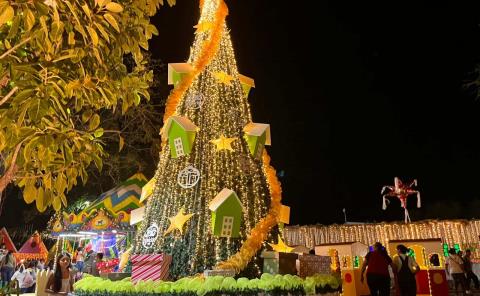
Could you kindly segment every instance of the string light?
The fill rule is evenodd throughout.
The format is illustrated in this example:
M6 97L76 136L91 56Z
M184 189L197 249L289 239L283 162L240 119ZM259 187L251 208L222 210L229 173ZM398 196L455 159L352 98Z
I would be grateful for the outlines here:
M286 243L291 246L304 245L310 248L320 244L341 243L358 241L368 245L373 245L377 241L387 245L390 240L415 239L427 239L440 238L445 245L452 247L456 244L463 249L471 248L476 258L480 257L478 248L472 248L472 246L477 246L480 235L480 220L474 220L468 221L464 220L442 221L429 220L425 221L414 222L407 224L400 222L369 224L343 225L340 227L337 225L324 226L320 225L308 226L286 226L283 231L283 235ZM349 233L349 235L344 235L341 233Z
M180 84L174 92L180 93L178 104L169 106L175 106L175 114L186 117L199 127L192 150L189 155L173 159L165 142L155 176L156 181L152 196L147 203L144 221L139 228L135 243L135 253L165 252L173 256L172 266L169 273L176 277L194 274L209 268L235 254L257 222L266 216L269 207L270 189L262 161L252 157L243 135L243 127L252 121L250 107L239 80L233 47L226 25L223 23L218 50L199 75L192 78L191 84L183 93L179 92ZM235 239L216 237L211 232L211 213L208 208L209 202L224 188L232 189L240 198L244 209L240 238ZM194 214L187 224L183 235L177 232L158 237L152 249L144 249L142 245L143 234L152 222L156 223L163 234L170 224L168 217L174 216L182 207L186 212ZM202 30L196 33L188 63L195 65L203 57L206 44L212 40L212 30ZM177 173L188 164L193 164L200 172L201 178L194 188L183 188L177 185ZM204 0L199 23L216 23L217 10L222 1L216 0ZM221 137L236 138L231 144L232 150L217 151L211 141ZM185 97L200 94L204 97L201 109L189 108ZM229 85L219 83L214 74L220 72L226 73L234 78ZM254 268L259 271L259 266L254 263Z

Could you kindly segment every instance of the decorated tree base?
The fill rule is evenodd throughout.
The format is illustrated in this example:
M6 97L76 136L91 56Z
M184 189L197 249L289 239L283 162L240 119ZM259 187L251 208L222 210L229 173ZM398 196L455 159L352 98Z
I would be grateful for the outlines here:
M278 275L264 274L259 278L251 279L216 276L204 278L205 277L186 277L173 282L157 281L159 282L147 281L141 281L135 284L128 278L115 282L97 277L88 276L75 284L75 294L79 296L124 296L128 295L171 296L221 296L232 295L253 296L260 295L265 296L269 295L273 296L320 295L338 295L341 290L340 279L332 275L317 275L303 279L297 276L289 275Z

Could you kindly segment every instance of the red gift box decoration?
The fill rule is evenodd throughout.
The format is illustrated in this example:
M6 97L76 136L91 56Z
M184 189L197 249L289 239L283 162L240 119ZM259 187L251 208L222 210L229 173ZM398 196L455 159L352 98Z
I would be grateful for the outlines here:
M150 279L154 281L163 280L167 279L169 271L169 266L172 260L171 256L167 254L146 254L141 255L131 255L132 271L132 276L131 280L135 283L141 280L145 281Z

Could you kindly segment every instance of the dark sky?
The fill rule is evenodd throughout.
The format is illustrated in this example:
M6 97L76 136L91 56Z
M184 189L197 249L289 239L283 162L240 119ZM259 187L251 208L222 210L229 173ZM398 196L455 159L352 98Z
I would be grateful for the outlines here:
M323 0L282 2L261 0L230 0L228 22L233 40L240 72L255 78L257 88L249 95L255 121L270 123L272 127L272 145L269 149L275 168L286 171L282 179L285 203L292 207L292 220L294 224L343 222L342 208L346 208L349 221L403 219L398 201L394 201L386 212L381 211L381 186L393 183L393 176L418 179L424 205L423 212L413 212L412 218L422 219L430 206L441 201L460 201L465 203L480 197L480 121L480 103L462 87L480 60L480 5L466 2L451 4L390 1L357 1L350 3ZM151 44L152 53L166 62L180 62L186 60L193 37L193 29L198 17L197 1L179 0L174 8L163 8L154 20L161 34ZM410 208L416 206L412 198Z
M305 1L227 0L230 10L227 21L230 28L240 72L255 79L256 87L249 95L255 122L271 123L273 147L268 147L274 167L286 173L282 179L284 203L292 207L291 223L301 224L343 222L342 208L346 208L349 221L379 221L404 219L398 201L394 200L387 210L382 212L380 190L383 185L393 183L393 177L417 178L423 199L422 211L414 211L415 201L410 201L412 220L432 217L432 209L444 208L449 212L453 207L450 202L461 202L464 208L456 211L458 217L477 215L478 210L467 205L471 200L480 199L480 101L462 87L480 61L480 3L456 1L450 4L393 1ZM187 59L198 14L198 0L178 0L174 8L163 7L153 20L161 35L151 41L151 53L165 62L181 62ZM17 211L8 211L1 216L2 225L15 223ZM22 200L8 199L6 207L13 202L24 204Z

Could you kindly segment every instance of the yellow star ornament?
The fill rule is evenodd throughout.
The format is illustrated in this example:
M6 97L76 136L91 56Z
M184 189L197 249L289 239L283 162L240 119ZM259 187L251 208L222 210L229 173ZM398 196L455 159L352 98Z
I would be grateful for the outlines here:
M196 27L196 31L195 34L197 34L205 32L211 30L213 26L213 23L208 21L203 21L205 22L201 22L194 26L195 29Z
M211 140L210 142L216 145L216 150L218 151L223 150L225 149L233 152L234 151L232 147L231 146L232 142L236 140L237 139L236 137L232 138L226 138L223 134L219 139Z
M222 71L218 72L214 72L213 75L217 81L218 83L222 83L228 86L230 86L232 85L231 81L235 79L230 75Z
M276 244L269 244L273 249L274 251L278 252L291 253L294 248L287 246L283 241L279 235L278 237L278 243Z
M171 223L167 230L165 231L164 235L166 235L172 232L176 229L178 229L182 235L183 233L183 227L186 222L193 216L193 214L189 214L185 215L184 213L184 209L182 207L179 212L173 217L169 217L170 223Z

